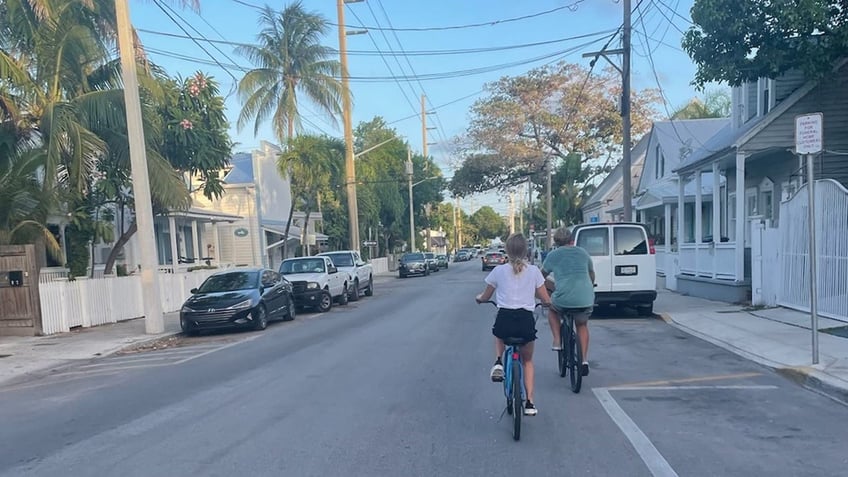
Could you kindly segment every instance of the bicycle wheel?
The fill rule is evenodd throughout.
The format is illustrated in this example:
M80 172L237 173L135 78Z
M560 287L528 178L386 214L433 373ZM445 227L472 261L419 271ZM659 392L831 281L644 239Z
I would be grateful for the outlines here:
M521 425L521 419L523 412L522 386L521 382L522 378L522 374L520 369L521 363L515 359L512 364L512 411L514 428L513 433L514 440L518 441L520 439Z
M569 327L569 365L571 388L574 393L579 393L582 385L582 347L579 338L574 330Z
M560 350L557 352L558 356L558 368L560 377L565 377L568 369L567 350L567 343L569 343L570 330L561 323L560 330Z
M506 397L506 408L507 414L512 415L513 413L512 387L513 374L512 373L511 358L507 358L507 355L511 356L511 350L507 348L503 361L505 364L504 368L505 374L503 383L504 385L504 393Z

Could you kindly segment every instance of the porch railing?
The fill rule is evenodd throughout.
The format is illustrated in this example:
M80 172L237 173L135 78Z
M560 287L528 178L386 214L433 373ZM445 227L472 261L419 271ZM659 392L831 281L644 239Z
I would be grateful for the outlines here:
M680 245L680 274L709 278L736 280L735 261L735 243L704 243L698 244L690 243Z

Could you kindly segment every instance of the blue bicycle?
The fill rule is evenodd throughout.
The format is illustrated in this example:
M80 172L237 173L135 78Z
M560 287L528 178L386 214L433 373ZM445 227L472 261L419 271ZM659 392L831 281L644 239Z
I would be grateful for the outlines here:
M503 340L505 348L502 360L504 368L504 377L503 382L506 401L506 413L513 417L513 439L519 441L521 432L521 421L524 411L524 403L526 399L526 391L524 386L523 369L520 352L520 348L528 342L525 338L513 337L508 337ZM489 303L497 307L495 301L485 301ZM537 311L542 305L541 303L536 305Z

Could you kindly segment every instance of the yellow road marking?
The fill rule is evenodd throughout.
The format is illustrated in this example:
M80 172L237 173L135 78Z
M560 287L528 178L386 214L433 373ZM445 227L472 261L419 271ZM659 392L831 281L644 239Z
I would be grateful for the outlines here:
M699 377L668 380L661 380L609 386L608 389L613 389L623 387L628 387L665 386L688 383L715 381L730 379L740 379L761 376L763 373L741 373Z

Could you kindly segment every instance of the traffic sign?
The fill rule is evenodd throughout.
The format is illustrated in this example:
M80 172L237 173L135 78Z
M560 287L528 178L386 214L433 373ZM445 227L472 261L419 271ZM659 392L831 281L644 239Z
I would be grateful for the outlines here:
M795 117L795 145L797 154L814 154L820 152L823 147L823 117L822 113L815 113L811 114L801 115Z
M378 242L374 241L363 241L363 246L368 247L373 247L378 245Z

